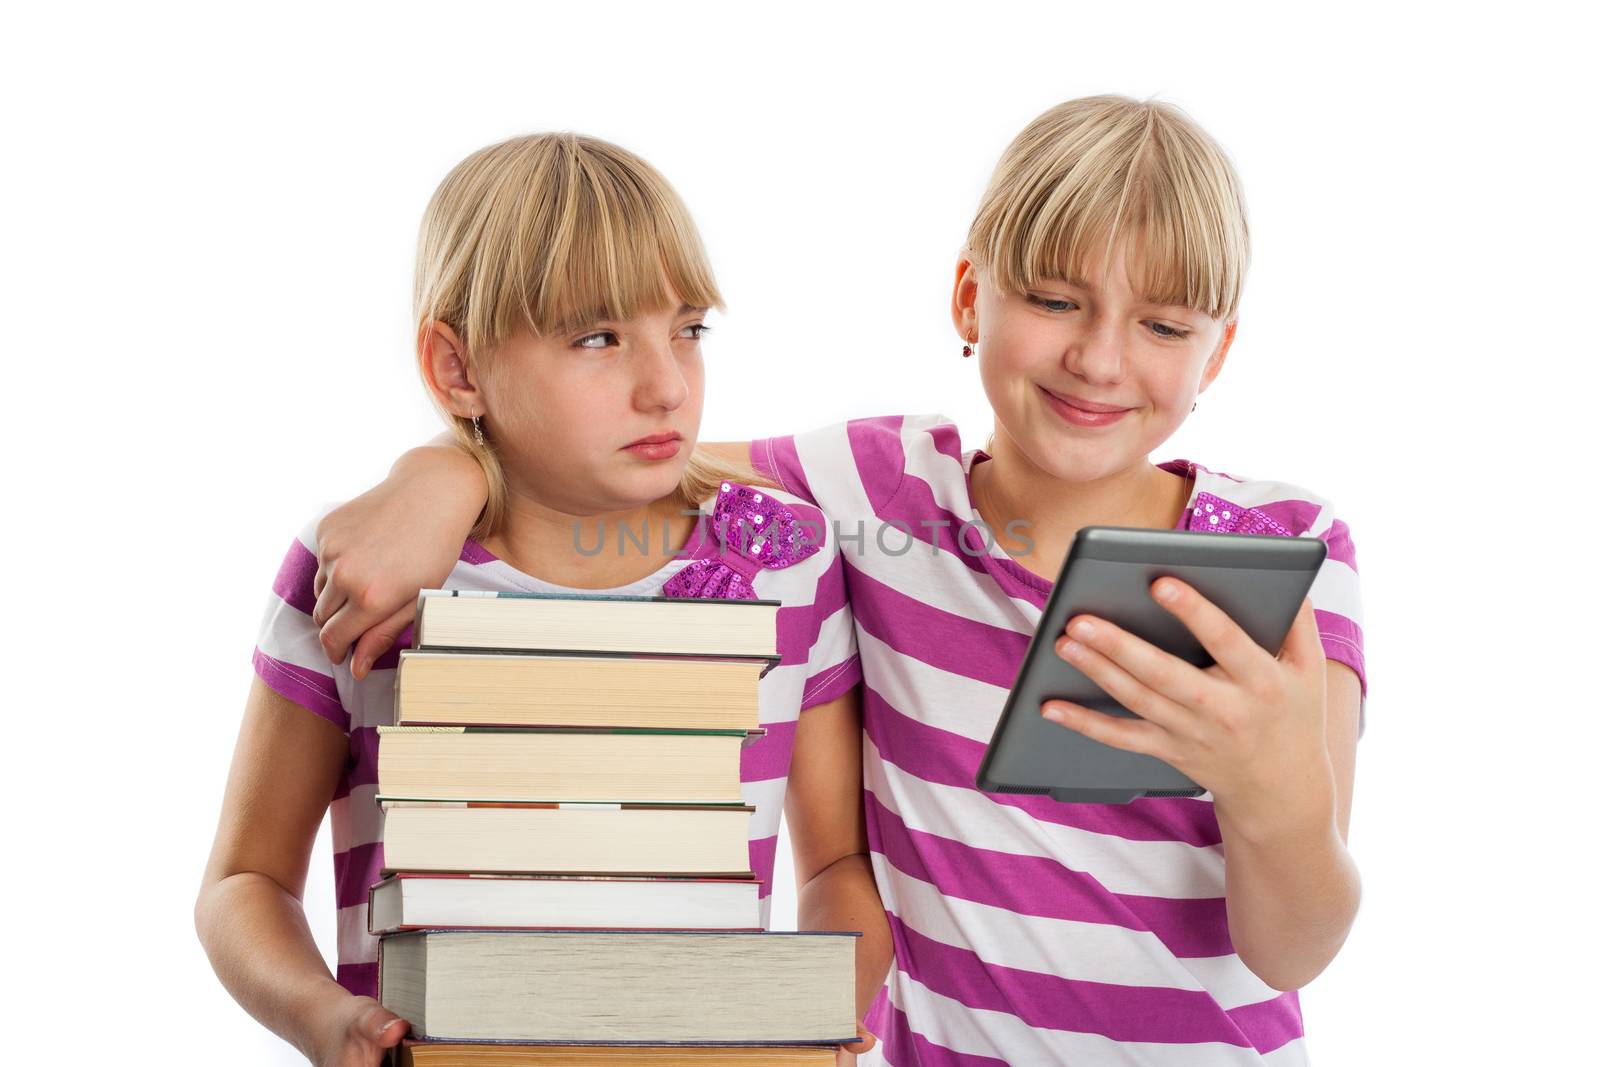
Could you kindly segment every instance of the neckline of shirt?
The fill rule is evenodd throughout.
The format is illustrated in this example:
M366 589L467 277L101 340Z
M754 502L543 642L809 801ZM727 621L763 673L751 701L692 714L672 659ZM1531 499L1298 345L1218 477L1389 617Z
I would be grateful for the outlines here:
M523 591L562 595L643 595L659 589L679 571L701 555L711 538L708 532L709 522L697 521L684 545L657 570L632 582L620 586L601 588L572 587L551 582L518 569L496 556L475 539L469 537L465 543L463 557L470 552L473 558L466 561L479 568L492 568L493 572ZM701 514L709 519L717 497L714 493L701 502Z
M1000 568L1011 578L1042 594L1049 594L1055 583L1033 572L1009 555L999 543L998 538L990 537L988 550L974 557L983 561L986 569ZM1176 474L1185 474L1192 479L1184 508L1174 529L1184 530L1187 518L1201 489L1202 479L1209 478L1212 472L1196 462L1179 458L1156 463L1157 468ZM968 513L963 517L970 520L980 517L972 498L971 474L979 456L985 462L993 459L983 448L974 448L964 452L962 457L963 479L963 497L960 502Z

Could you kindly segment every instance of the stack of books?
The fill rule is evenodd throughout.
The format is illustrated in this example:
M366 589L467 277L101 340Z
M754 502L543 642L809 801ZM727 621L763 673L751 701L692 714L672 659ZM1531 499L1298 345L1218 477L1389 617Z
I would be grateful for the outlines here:
M394 726L379 728L379 802L384 808L385 878L370 889L369 923L380 943L380 1000L412 1025L397 1062L422 1067L621 1064L744 1067L833 1064L836 1045L854 1040L854 934L762 932L758 884L748 865L749 806L742 803L739 772L741 747L758 736L758 681L776 658L776 601L428 591L419 599L415 647L400 654Z

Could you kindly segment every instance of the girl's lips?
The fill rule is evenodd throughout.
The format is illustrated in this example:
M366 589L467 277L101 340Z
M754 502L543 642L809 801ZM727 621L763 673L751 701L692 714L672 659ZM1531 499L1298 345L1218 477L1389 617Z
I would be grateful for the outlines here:
M1110 412L1092 412L1075 406L1040 386L1040 391L1048 406L1070 424L1085 427L1098 427L1110 425L1121 419L1130 409L1122 409Z
M660 460L669 459L677 455L681 446L681 437L675 434L658 434L638 440L622 449L639 458L649 460Z

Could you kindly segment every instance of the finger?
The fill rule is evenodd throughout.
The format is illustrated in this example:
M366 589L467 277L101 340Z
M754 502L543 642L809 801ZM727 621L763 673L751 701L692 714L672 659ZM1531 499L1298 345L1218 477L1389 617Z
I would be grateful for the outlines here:
M1272 669L1273 656L1258 644L1224 611L1186 583L1173 577L1163 577L1153 583L1151 591L1156 601L1185 625L1229 677L1241 683L1258 680Z
M355 641L384 617L373 610L362 610L353 599L347 601L322 625L319 635L319 640L330 661L336 665L343 662L345 656Z
M375 1042L379 1048L390 1048L398 1045L409 1031L409 1023L402 1018L396 1016L385 1022L376 1035Z
M311 615L313 622L321 628L348 600L347 590L338 583L331 580L331 568L325 568L320 562L315 582L322 582L321 588L316 590L317 600Z
M397 642L399 636L413 621L416 609L414 600L385 620L360 636L352 653L352 673L357 680L364 679L374 663Z
M1070 702L1051 700L1042 705L1043 716L1092 740L1126 751L1152 756L1170 763L1170 733L1156 724L1140 719L1128 719L1104 714Z
M362 1038L379 1043L379 1047L390 1047L401 1039L410 1027L403 1018L374 1001L366 1010L358 1014L351 1026L353 1031Z
M1080 617L1069 624L1068 631L1073 636L1058 642L1057 652L1094 682L1126 710L1173 730L1185 722L1202 687L1216 684L1196 668L1105 621Z
M871 1049L876 1043L876 1037L858 1024L858 1035L857 1040L843 1044L841 1047L852 1054L861 1054Z
M1307 596L1302 601L1300 608L1286 638L1279 659L1296 666L1303 666L1323 662L1325 656L1312 602Z

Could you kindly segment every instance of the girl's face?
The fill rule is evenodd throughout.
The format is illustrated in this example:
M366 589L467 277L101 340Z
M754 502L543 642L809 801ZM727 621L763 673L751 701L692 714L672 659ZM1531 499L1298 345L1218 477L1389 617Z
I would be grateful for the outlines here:
M485 434L499 454L510 486L556 510L579 516L631 510L665 498L677 488L697 439L702 410L704 377L700 341L707 309L687 306L669 288L667 308L621 321L598 320L541 338L523 330L493 353L476 383Z
M1151 304L1135 292L1130 282L1124 241L1113 250L1109 272L1098 261L1087 264L1088 279L1042 281L1023 293L1000 293L966 257L959 262L953 304L955 326L964 339L978 338L981 379L996 416L996 435L1005 435L1040 472L1071 482L1094 481L1141 463L1176 430L1190 412L1195 399L1220 370L1236 327L1188 307Z

